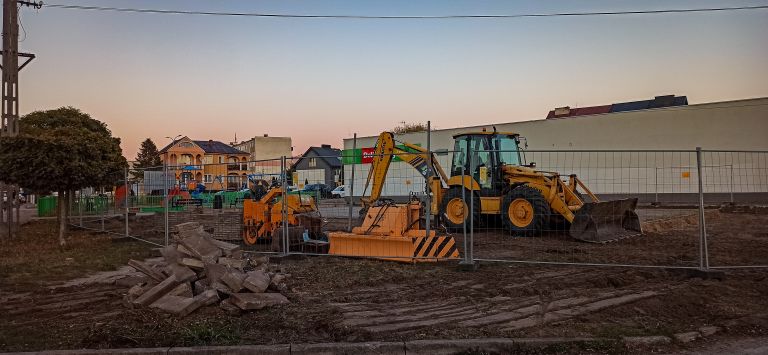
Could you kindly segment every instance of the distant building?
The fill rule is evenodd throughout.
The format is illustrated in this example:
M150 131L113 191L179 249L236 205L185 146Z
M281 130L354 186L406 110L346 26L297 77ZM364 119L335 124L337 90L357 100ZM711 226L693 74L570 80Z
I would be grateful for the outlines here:
M546 118L551 119L601 114L651 109L678 106L683 106L688 105L687 96L663 95L665 96L657 96L651 100L645 100L628 102L616 103L609 105L572 108L567 106L554 109L549 112Z
M314 184L321 183L326 185L331 188L343 184L343 175L341 155L341 150L334 148L326 144L324 144L319 147L311 147L292 165L293 175L293 183L301 189L307 184Z
M292 144L291 137L271 137L266 134L262 136L256 136L248 140L233 144L233 148L249 153L247 168L249 173L256 174L263 174L265 179L272 177L279 178L281 167L280 159L284 156L291 157L292 153Z
M239 190L247 181L247 161L250 154L219 141L207 140L193 140L185 136L160 150L161 161L168 164L171 173L178 185L187 188L190 184L203 183L207 190Z

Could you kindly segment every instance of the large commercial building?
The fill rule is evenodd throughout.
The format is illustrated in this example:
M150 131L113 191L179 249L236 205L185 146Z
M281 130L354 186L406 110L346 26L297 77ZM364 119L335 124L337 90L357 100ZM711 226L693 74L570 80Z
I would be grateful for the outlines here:
M583 109L557 108L544 119L437 130L431 132L431 150L438 152L438 160L446 171L450 170L454 140L453 135L485 129L519 133L524 139L521 144L525 149L522 158L529 163L535 161L538 169L578 174L595 192L605 194L640 194L653 195L675 193L688 193L697 191L696 148L701 146L702 150L731 152L707 152L703 153L705 191L727 194L746 192L768 192L768 154L753 153L757 151L768 151L768 98L760 98L689 105L684 97L661 97L653 100L616 104ZM377 137L370 136L344 140L345 155L354 157L345 160L345 181L350 181L353 167L355 171L354 195L361 196L369 165L365 161L366 152L371 153ZM424 191L423 180L413 168L402 162L394 162L390 171L383 194L387 196L403 196ZM397 135L396 140L427 146L426 131ZM359 149L353 151L353 144Z

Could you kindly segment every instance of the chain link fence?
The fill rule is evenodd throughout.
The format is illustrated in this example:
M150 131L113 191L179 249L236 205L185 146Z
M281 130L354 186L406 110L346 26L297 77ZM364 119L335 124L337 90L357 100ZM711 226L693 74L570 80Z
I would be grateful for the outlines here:
M768 152L680 150L505 150L479 146L453 151L441 150L429 153L404 149L389 156L390 164L386 171L371 171L373 161L384 156L368 152L323 156L319 155L254 161L240 160L216 164L172 165L124 171L125 181L111 189L84 189L77 191L68 211L73 226L136 239L159 246L168 244L173 225L193 221L200 222L217 239L241 244L246 251L258 253L326 255L380 258L403 261L429 261L460 258L463 263L488 262L534 263L676 268L706 268L768 267L768 232L766 228L768 193Z

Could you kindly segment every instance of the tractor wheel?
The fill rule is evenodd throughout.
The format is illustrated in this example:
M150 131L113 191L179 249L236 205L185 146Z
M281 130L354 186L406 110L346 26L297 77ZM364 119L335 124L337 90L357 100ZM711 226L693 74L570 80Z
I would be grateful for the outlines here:
M471 209L473 225L477 227L479 222L480 208L480 201L476 198L474 202L474 209L471 208L472 204L470 200L472 197L473 192L469 191L464 191L464 198L462 198L462 187L453 187L443 197L440 208L440 215L442 220L449 232L459 232L463 230L465 222L467 225L467 231L470 227L469 213Z
M258 229L254 226L245 226L243 232L243 240L246 245L255 245L258 239L257 230Z
M521 185L513 189L504 197L502 205L502 219L507 230L511 233L518 236L532 236L545 230L549 223L551 212L549 205L539 190L533 188L525 185Z

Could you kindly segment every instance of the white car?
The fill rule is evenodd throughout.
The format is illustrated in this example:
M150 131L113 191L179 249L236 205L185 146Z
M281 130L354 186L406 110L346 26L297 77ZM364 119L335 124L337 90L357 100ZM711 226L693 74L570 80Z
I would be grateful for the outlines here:
M331 194L332 198L342 198L347 196L345 188L345 185L340 185L331 191Z

